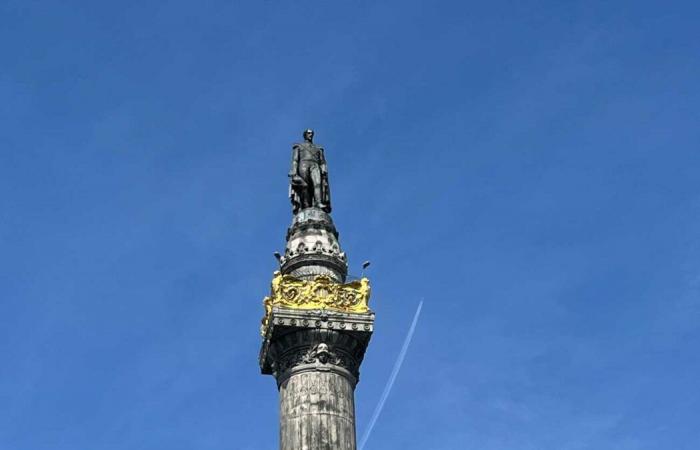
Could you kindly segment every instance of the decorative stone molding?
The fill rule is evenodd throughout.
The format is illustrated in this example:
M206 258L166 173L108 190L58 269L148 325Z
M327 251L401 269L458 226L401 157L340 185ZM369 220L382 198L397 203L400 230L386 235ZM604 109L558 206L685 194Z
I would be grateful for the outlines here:
M325 230L308 230L303 233L296 233L288 238L285 248L284 254L284 258L291 258L300 255L311 253L330 255L336 256L342 259L344 254L336 237L331 233Z
M329 275L337 282L341 283L345 280L347 273L347 266L345 254L342 253L336 256L319 253L308 253L304 254L299 254L293 257L285 258L281 258L281 273L288 274L300 278L309 279L311 275L315 276L325 274Z
M318 369L324 366L329 370L333 369L329 366L336 366L344 369L355 376L359 367L357 360L351 355L341 350L336 351L332 351L327 343L322 342L317 344L306 347L294 348L286 352L273 363L273 369L276 374L281 375L292 369L302 365L315 365L314 369Z
M368 304L371 291L369 280L365 278L345 284L336 283L330 276L321 275L312 280L304 280L275 271L271 285L271 294L264 299L263 303L265 311L265 315L262 320L261 333L264 337L272 310L274 306L300 310L332 310L351 313L366 313L370 312Z
M309 232L316 232L323 230L332 234L337 241L339 234L334 225L328 221L322 220L308 220L302 223L295 224L287 230L286 240L291 240L291 238L299 234L305 234Z
M334 372L347 378L354 386L359 378L359 369L372 331L349 331L315 328L311 328L314 324L307 321L308 327L274 326L275 331L267 336L260 357L261 368L263 373L274 374L279 384L296 373L326 371ZM373 317L366 317L365 321L372 321Z

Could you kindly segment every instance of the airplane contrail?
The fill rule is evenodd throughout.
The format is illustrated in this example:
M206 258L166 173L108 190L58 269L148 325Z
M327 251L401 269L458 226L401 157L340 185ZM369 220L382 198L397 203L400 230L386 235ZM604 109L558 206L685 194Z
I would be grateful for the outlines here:
M423 303L422 299L418 306L409 330L404 342L401 350L383 392L360 442L359 450L363 449L373 429L386 401L395 381L404 359L408 348L413 336Z

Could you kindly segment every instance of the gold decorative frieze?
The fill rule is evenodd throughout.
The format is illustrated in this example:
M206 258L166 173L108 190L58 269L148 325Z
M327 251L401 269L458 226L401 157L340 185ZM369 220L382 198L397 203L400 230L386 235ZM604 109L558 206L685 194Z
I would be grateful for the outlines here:
M309 310L331 310L352 313L365 313L369 312L368 304L371 290L368 278L364 278L344 284L337 283L327 276L321 275L312 280L302 280L289 275L284 275L275 270L271 285L271 294L263 300L265 315L262 321L262 330L264 334L273 307L277 306L294 309Z

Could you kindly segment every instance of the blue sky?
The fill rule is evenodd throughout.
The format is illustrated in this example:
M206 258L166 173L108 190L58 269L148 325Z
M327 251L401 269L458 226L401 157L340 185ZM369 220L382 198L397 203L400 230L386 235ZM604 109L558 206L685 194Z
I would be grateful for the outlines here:
M0 4L0 257L0 450L269 450L277 447L277 394L273 378L258 374L260 308L292 213L286 195L290 145L305 127L313 127L328 156L335 220L354 273L369 258L377 325L357 390L358 435L362 433L381 394L418 302L426 299L411 348L366 449L581 450L692 450L700 446L700 179L698 2L487 2L369 1L41 2L9 0Z

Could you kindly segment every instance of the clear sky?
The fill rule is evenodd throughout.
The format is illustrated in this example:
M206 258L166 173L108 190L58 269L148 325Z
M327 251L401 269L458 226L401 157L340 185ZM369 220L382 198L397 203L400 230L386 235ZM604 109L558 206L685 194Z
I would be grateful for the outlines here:
M377 323L357 391L357 434L363 433L387 380L418 303L426 301L402 369L365 450L697 450L700 446L700 113L699 2L535 1L446 2L428 1L49 1L5 0L0 11L0 450L271 450L278 445L277 393L273 377L260 375L257 361L262 305L291 216L286 184L291 145L310 126L327 152L336 224L353 273L369 258Z

